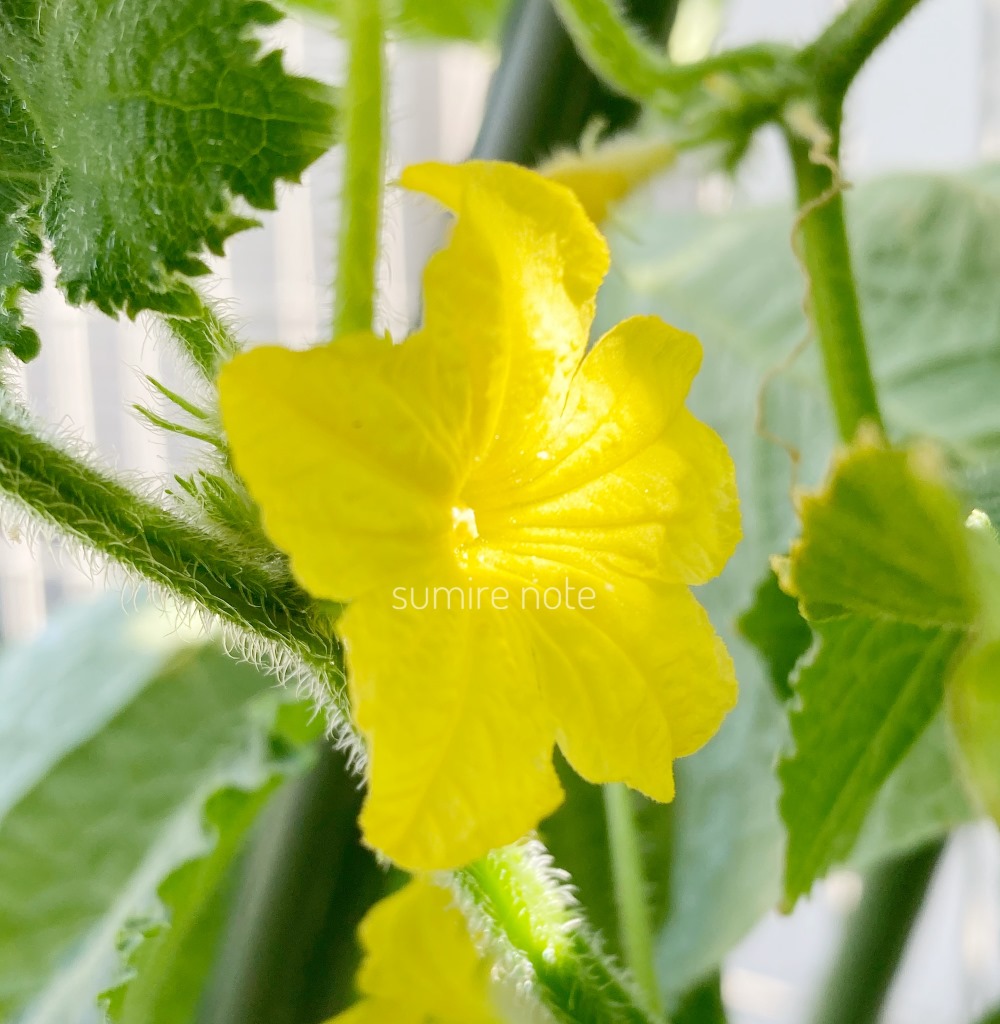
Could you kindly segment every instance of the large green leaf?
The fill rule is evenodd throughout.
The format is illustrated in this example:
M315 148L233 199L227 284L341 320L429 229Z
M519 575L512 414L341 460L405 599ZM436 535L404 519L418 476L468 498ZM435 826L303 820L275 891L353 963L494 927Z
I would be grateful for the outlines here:
M298 761L271 741L269 721L280 693L254 667L232 661L213 645L186 643L173 620L147 608L126 616L116 595L84 611L73 612L27 648L6 654L0 665L0 715L4 736L21 740L0 746L4 785L0 816L0 1019L35 999L25 1020L70 1023L87 1019L97 993L116 972L116 934L129 917L162 914L154 892L163 879L184 863L226 843L230 854L246 821L210 802L208 822L203 818L204 803L220 788L230 795L215 800L251 801Z
M311 759L301 755L322 733L322 722L307 702L281 705L267 737L268 752L250 774L241 778L238 785L223 785L208 796L203 809L203 840L199 854L182 863L159 884L153 917L130 921L117 942L127 950L126 976L101 997L107 1017L116 1024L189 1024L197 1018L207 998L208 968L215 960L235 895L236 881L232 869L246 837L276 790Z
M814 656L799 672L791 717L793 749L781 764L781 811L788 833L785 887L789 904L810 890L813 881L847 858L882 787L939 710L955 653L976 625L983 602L973 568L972 543L993 542L964 527L959 502L941 480L936 458L926 450L891 449L878 439L859 440L839 456L824 488L799 500L802 534L779 565L783 588L798 597L801 609L816 625L819 640Z
M330 95L320 83L286 74L278 51L262 55L254 32L280 19L276 10L259 0L26 0L0 8L0 106L15 117L0 135L0 233L11 234L25 206L40 212L59 272L59 281L72 302L92 302L110 314L124 309L130 316L145 308L184 313L197 308L188 277L205 272L205 252L220 252L226 237L252 223L234 209L233 197L242 197L254 208L274 208L277 179L293 180L332 143L333 110ZM6 309L0 342L24 350L27 343L15 309L17 287L34 287L30 261L6 259L0 270L0 300ZM23 185L15 211L2 197L16 178ZM24 236L19 251L31 247L31 233Z
M654 213L639 205L621 213L613 239L616 268L602 295L602 323L606 326L633 312L653 312L699 335L705 346L705 361L692 393L691 406L722 433L736 462L744 515L745 540L723 576L700 593L734 657L741 686L740 704L705 750L679 764L672 850L670 912L657 944L660 973L669 992L678 994L713 968L724 954L779 897L784 836L776 810L778 795L774 766L787 741L784 716L773 698L761 660L732 630L732 622L752 604L755 589L767 573L769 555L785 552L796 531L791 454L798 459L794 483L817 483L835 446L816 350L812 346L787 368L779 367L808 333L801 309L804 284L790 248L792 213L786 209L755 210L724 216ZM1000 407L994 383L1000 376L1000 301L995 285L1000 276L1000 175L983 172L961 180L930 176L895 177L856 188L848 194L848 215L873 359L890 428L896 438L920 435L938 438L950 454L969 463L990 457L1000 444ZM935 778L935 799L914 804L906 774L947 771L938 730L920 739L881 792L859 842L866 863L902 849L912 837L927 838L968 813L953 777Z
M850 855L849 864L865 871L883 860L921 847L977 816L953 767L953 743L947 729L945 715L940 711L912 746L900 764L877 794Z
M947 670L966 633L961 629L912 625L850 616L819 625L820 642L815 658L800 670L795 686L797 701L790 720L795 752L782 761L780 771L782 786L781 813L788 829L785 881L786 899L790 903L809 891L814 880L824 875L831 866L846 860L881 787L940 710Z

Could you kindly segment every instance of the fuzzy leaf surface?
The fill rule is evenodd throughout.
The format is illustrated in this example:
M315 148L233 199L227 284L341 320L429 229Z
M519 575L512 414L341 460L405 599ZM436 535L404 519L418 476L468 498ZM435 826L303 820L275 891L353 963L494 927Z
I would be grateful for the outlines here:
M237 207L237 198L258 209L273 209L278 180L294 181L333 141L334 111L330 91L319 83L287 74L278 51L264 53L255 34L281 19L275 8L260 0L26 0L0 10L0 105L16 115L0 136L0 190L0 232L19 222L4 206L15 173L23 183L17 209L32 211L16 254L38 242L30 232L38 215L59 270L59 283L73 303L91 302L109 314L150 309L183 314L198 311L189 278L206 272L205 254L220 252L228 236L253 224ZM0 265L0 284L9 322L0 324L6 344L27 346L16 311L16 287L34 286L29 263L20 258L20 268Z

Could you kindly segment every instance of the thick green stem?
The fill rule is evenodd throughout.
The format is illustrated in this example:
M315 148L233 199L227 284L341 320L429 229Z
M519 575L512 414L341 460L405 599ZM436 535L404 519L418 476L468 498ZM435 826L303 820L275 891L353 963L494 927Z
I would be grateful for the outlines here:
M385 69L383 0L347 0L339 6L344 37L349 49L347 77L342 96L342 134L344 161L334 302L333 337L372 328L379 245L385 156L384 147L384 83Z
M537 843L521 843L495 851L454 875L454 884L470 916L493 943L493 952L515 977L523 976L555 1020L567 1024L653 1024L657 1020L644 1010L627 981L601 953L583 925L572 900L550 868L544 849Z
M806 311L822 352L827 384L841 438L850 442L863 420L884 428L867 351L859 301L848 242L840 182L834 177L840 114L839 104L827 110L823 126L833 134L819 157L816 139L806 140L789 131L788 139L796 181L800 214L796 225L798 246L807 277Z
M935 842L882 865L867 878L861 903L849 924L839 957L833 968L813 1024L875 1024L905 949L912 926L920 909L943 849L943 843Z
M360 958L354 932L366 909L384 894L391 877L377 865L374 855L361 845L356 820L363 799L343 753L321 742L314 769L282 790L259 822L239 886L201 1020L219 1024L297 1024L317 1022L347 1008L352 1001L354 970Z
M627 965L646 996L649 1006L658 1014L664 1012L656 976L653 952L653 941L644 868L631 794L624 784L610 784L603 789L608 832L609 848L619 926L619 933Z
M317 620L310 598L288 579L249 562L245 553L149 500L135 494L116 479L36 435L16 411L0 410L0 490L59 530L168 591L250 634L270 650L304 660L331 685L331 695L347 709L341 679L339 646L330 629Z
M813 44L806 48L800 56L800 61L810 69L821 90L829 95L843 97L854 78L874 51L917 4L920 0L855 0L829 24Z

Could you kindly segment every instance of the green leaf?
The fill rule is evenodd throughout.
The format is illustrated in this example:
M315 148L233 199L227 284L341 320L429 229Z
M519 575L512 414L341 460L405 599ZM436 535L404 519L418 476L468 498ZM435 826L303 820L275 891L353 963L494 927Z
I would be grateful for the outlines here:
M951 679L948 696L949 716L959 755L971 788L984 808L996 821L1000 822L1000 642L994 640L974 647L962 660Z
M34 263L42 247L38 232L38 213L48 162L29 117L4 76L0 72L0 347L9 348L19 359L28 360L38 353L39 341L37 333L24 323L19 304L22 293L38 292L42 286L42 277Z
M286 74L279 52L262 53L254 32L280 19L274 8L258 0L27 0L19 8L0 11L0 70L10 94L6 104L17 112L17 139L0 136L0 182L28 159L33 169L33 196L42 199L41 214L64 291L73 303L92 302L110 315L122 310L133 316L142 309L194 315L199 307L188 278L206 272L203 255L220 251L230 234L254 224L233 207L235 196L262 210L274 208L277 180L297 181L303 170L331 144L334 114L329 91L318 83Z
M506 13L512 0L392 0L386 4L395 34L410 38L435 38L453 40L487 41L497 39ZM338 18L341 0L286 0L290 5L328 17Z
M767 664L771 683L779 700L788 700L792 695L789 678L797 662L808 650L812 643L812 631L800 614L797 602L780 588L777 576L770 571L756 590L752 605L739 619L737 624L741 633L759 652Z
M813 881L847 858L882 785L937 714L943 697L945 674L965 635L964 630L944 627L923 628L908 624L850 616L820 624L818 628L821 642L814 659L800 670L795 686L797 705L790 716L795 753L778 766L782 783L781 814L788 828L785 883L788 904L809 891Z
M0 779L4 780L0 808L0 1016L8 1016L36 997L24 1019L32 1024L86 1020L86 1009L115 972L115 936L127 919L156 909L156 885L179 865L203 854L209 842L201 818L207 797L223 786L253 792L292 762L266 738L278 692L254 667L232 661L212 645L186 643L174 620L147 608L126 617L116 594L86 610L72 612L27 648L6 653L0 663L0 720L5 742L0 745Z
M787 740L785 719L773 696L760 660L730 626L751 605L771 555L786 551L796 531L791 486L820 480L835 444L815 344L784 369L782 364L808 333L801 309L804 285L789 244L793 214L787 207L746 211L720 216L655 212L638 202L616 214L614 273L602 290L601 326L607 327L633 312L652 312L700 336L706 357L693 389L690 406L722 434L734 458L744 510L744 540L723 576L699 593L734 657L741 689L740 703L705 750L679 763L672 850L661 870L670 876L670 911L658 942L658 966L665 988L676 995L707 974L780 896L784 832L776 811L778 793L774 765ZM1000 411L994 382L1000 378L1000 318L995 285L1000 276L1000 171L966 177L896 176L852 189L846 197L850 231L877 379L892 437L931 436L958 462L995 461L1000 441ZM909 837L938 835L969 811L951 774L937 778L934 799L914 804L907 795L920 791L921 776L948 768L939 750L922 756L929 729L896 769L877 801L856 848L869 861L902 850ZM886 803L894 798L906 801L906 808Z
M848 863L863 871L873 868L888 858L898 856L923 846L947 834L960 825L976 819L977 815L953 766L952 740L948 733L943 709L934 718L878 793L851 852Z
M207 966L211 964L226 919L227 901L219 898L227 874L251 825L284 777L277 770L254 789L224 787L211 794L205 805L204 824L210 848L199 858L188 861L167 876L156 891L163 913L157 920L129 922L123 941L128 952L126 979L102 995L102 1001L109 1020L118 1024L183 1024L194 1019L203 994Z
M811 622L847 612L922 625L948 625L968 627L978 612L968 541L958 500L943 484L941 473L930 450L890 450L877 440L857 442L839 457L823 491L801 497L802 538L794 542L788 559L781 562L782 588L798 597L804 614Z
M671 1024L727 1024L727 1018L721 992L721 977L717 971L687 994L678 1007L671 1015Z

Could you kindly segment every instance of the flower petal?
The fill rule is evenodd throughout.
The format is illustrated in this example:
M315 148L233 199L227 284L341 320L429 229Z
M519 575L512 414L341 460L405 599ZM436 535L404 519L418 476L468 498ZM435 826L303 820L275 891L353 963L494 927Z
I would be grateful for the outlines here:
M424 1024L428 1019L446 1024L502 1024L490 998L489 963L478 956L464 920L448 892L422 879L415 879L368 911L358 931L365 957L356 981L364 999L345 1013L337 1016L330 1024Z
M472 354L473 391L479 403L475 412L475 439L480 459L474 476L495 487L497 480L516 478L522 461L538 450L551 422L561 414L570 382L586 350L597 290L609 266L607 245L570 190L512 164L471 161L460 165L426 164L408 168L401 177L402 185L432 195L458 215L449 244L429 261L424 280L425 330Z
M701 607L684 586L658 587L630 581L618 581L612 590L599 591L593 611L540 613L534 617L542 637L540 679L544 696L557 723L557 739L564 754L579 774L592 782L621 781L655 799L663 801L673 799L672 759L695 752L714 734L737 698L733 665Z
M706 614L685 586L657 584L615 574L600 577L574 571L540 557L520 556L504 550L481 554L481 562L496 574L518 582L521 606L528 608L534 629L539 686L555 722L558 745L579 774L593 783L621 781L657 800L667 801L673 798L672 760L694 752L716 732L725 714L734 706L737 692L733 664Z
M625 138L617 139L577 152L571 150L559 152L538 167L538 172L553 181L564 185L574 192L595 224L602 224L613 207L658 172L673 163L677 155L676 145L660 140Z
M482 579L473 582L444 572L415 584L367 596L351 605L342 620L355 720L369 742L369 793L360 820L366 841L408 870L452 869L520 837L560 803L562 795L551 761L554 730L537 688L526 617L515 610L493 610L493 592ZM486 608L470 611L464 593L482 583L488 595Z
M476 506L480 532L492 544L524 554L536 553L590 573L624 573L652 580L698 584L714 577L728 560L741 534L733 463L722 440L681 405L702 357L697 340L652 317L635 317L617 326L593 348L573 383L564 416L541 455L533 478Z
M448 545L452 528L451 508L470 459L468 371L461 353L438 350L429 336L417 334L398 347L369 335L348 336L330 345L299 352L266 346L238 356L222 369L219 384L223 419L237 468L260 507L269 537L290 556L295 574L315 597L344 601L397 576L406 567L439 555Z

